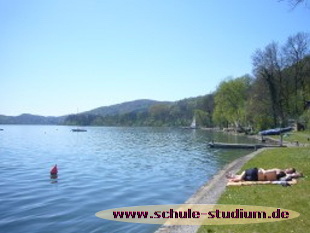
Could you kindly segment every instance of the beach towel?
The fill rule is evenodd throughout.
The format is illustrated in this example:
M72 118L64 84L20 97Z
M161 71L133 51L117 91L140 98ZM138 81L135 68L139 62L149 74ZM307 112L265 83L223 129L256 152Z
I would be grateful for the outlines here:
M229 181L227 184L227 186L245 186L258 185L275 184L284 186L288 186L293 185L297 183L297 181L298 180L294 179L290 181L241 181L237 182Z

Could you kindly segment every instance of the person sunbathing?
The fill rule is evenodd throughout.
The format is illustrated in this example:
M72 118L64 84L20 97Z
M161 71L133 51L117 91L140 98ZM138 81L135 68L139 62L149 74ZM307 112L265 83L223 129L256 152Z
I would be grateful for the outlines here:
M280 178L287 180L300 177L302 176L302 173L300 173L296 172L296 169L292 168L288 168L284 170L276 168L266 170L261 168L251 168L244 171L239 175L228 175L227 178L231 181L235 182L242 181L276 181L282 179Z

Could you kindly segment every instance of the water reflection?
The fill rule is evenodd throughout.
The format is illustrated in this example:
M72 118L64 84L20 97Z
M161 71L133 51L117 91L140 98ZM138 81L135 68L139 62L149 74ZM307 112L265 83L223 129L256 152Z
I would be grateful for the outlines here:
M50 181L52 184L57 183L58 183L58 175L56 174L51 174L50 177Z

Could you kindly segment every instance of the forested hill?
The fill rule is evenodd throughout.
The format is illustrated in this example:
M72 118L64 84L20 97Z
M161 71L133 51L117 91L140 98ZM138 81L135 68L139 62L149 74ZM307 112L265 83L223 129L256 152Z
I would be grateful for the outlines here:
M61 124L64 122L65 118L65 116L59 117L48 117L35 115L29 114L21 114L23 115L15 116L8 116L0 115L0 124L37 124L46 125L53 124L53 125L57 124Z
M207 95L205 96L185 99L175 102L163 102L151 100L139 100L106 107L102 107L86 112L80 114L70 115L65 119L64 124L73 125L86 125L109 126L186 126L190 124L194 115L197 117L197 121L203 125L207 125L211 126L211 122L213 106L213 95Z
M162 102L151 100L137 100L135 101L127 102L119 104L108 106L101 107L85 112L79 114L78 117L80 119L84 119L85 117L92 118L89 116L113 116L120 115L133 112L144 112L148 110L152 105L159 104L169 104L169 102ZM0 124L41 124L45 125L52 124L70 124L70 120L72 117L72 115L68 116L52 117L47 117L38 115L28 114L22 114L18 116L10 116L0 115ZM75 124L83 124L83 122L76 121ZM91 122L86 123L90 124ZM85 125L85 119L84 122Z
M152 106L158 104L166 104L168 105L172 103L170 102L162 102L153 100L141 99L142 100L137 100L109 106L100 107L83 113L84 114L96 115L103 116L107 116L120 115L129 113L134 112L142 112L146 111Z
M206 95L208 96L184 99L176 102L160 101L142 99L109 106L100 107L95 109L78 114L74 114L66 116L56 117L47 117L28 114L23 114L19 116L8 116L0 115L0 124L54 124L77 125L115 126L174 126L189 125L192 120L194 114L197 114L199 122L210 126L213 106L213 95ZM210 110L208 113L202 110L204 109Z

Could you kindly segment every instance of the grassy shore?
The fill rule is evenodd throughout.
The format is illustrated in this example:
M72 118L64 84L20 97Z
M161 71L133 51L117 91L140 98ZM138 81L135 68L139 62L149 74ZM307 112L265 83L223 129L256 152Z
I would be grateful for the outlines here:
M245 164L241 170L253 167L261 167L266 169L278 167L279 168L294 167L299 171L303 172L306 177L299 179L298 184L288 187L284 187L280 185L267 185L247 186L229 187L222 195L218 203L221 204L232 204L266 206L293 210L300 213L300 217L295 219L277 222L241 225L201 226L198 233L225 232L229 233L236 232L282 232L309 232L310 224L310 152L309 148L282 148L280 149L272 149L264 151Z
M303 131L288 133L284 135L283 139L284 141L293 143L297 142L302 145L306 144L310 145L310 132L308 129L307 131ZM272 136L272 138L279 140L280 140L280 136Z

